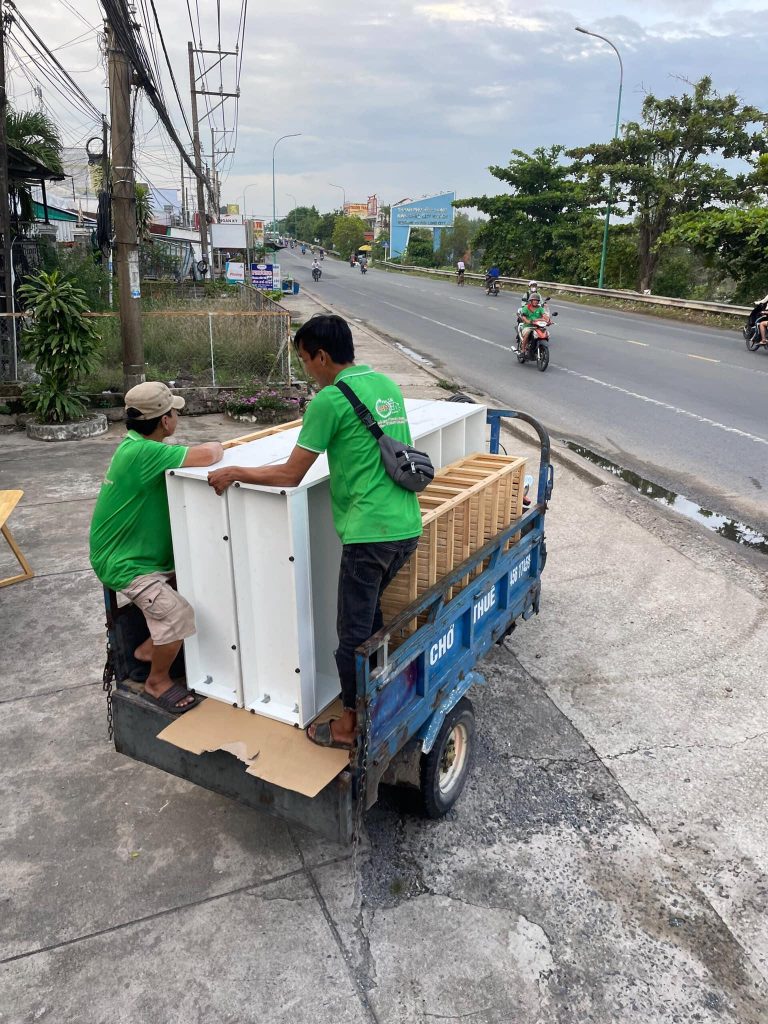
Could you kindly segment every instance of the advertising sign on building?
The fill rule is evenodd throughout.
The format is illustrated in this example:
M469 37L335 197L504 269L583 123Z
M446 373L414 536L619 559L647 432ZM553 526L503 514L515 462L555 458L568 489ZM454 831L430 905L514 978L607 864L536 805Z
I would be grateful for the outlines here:
M226 215L239 215L240 211L239 204L235 203L231 203L226 205Z
M252 219L247 222L248 234L248 246L252 248L259 248L264 246L264 221Z
M367 206L367 215L369 218L373 218L377 217L378 211L378 203L377 196L373 195L368 197Z
M231 214L227 213L219 216L219 223L226 224L238 224L242 223L242 217L238 214Z
M368 216L368 203L344 203L344 212L346 216L354 216L364 218Z

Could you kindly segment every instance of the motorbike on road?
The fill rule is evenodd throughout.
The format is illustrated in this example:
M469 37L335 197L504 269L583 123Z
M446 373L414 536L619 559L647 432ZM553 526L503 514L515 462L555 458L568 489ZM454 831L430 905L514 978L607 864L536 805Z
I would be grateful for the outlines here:
M314 267L312 270L312 276L314 281L317 282L319 281L322 275L322 270L318 267Z
M559 314L555 311L540 319L530 322L524 322L518 319L516 356L518 361L521 364L535 359L538 369L542 372L546 371L549 364L549 349L550 337L549 330L552 324L552 319ZM523 326L533 327L524 344L522 334ZM549 299L543 300L546 304Z
M762 300L754 303L754 307L742 329L742 332L745 339L746 346L749 351L755 351L761 347L766 347L760 338L759 322L768 318L768 307Z
M360 268L361 272L363 275L367 273L367 265L365 261L360 261Z
M489 295L498 296L501 290L501 286L498 278L486 277L485 285L486 289L486 294Z

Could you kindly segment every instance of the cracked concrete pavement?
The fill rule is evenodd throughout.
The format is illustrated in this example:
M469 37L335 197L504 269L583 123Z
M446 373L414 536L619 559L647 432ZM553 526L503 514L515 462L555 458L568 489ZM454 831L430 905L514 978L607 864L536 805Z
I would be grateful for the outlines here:
M26 490L10 524L38 575L27 583L0 590L2 665L0 685L2 908L0 915L0 1020L1 1024L190 1021L403 1024L451 1020L479 1024L704 1022L762 1024L768 1019L768 750L765 566L592 470L574 472L572 456L556 464L541 615L520 627L483 663L487 684L472 691L478 723L475 767L457 807L440 823L420 818L411 793L383 788L359 848L347 850L116 754L107 740L101 677L104 643L100 590L87 564L87 528L103 470L123 431L119 424L99 440L49 445L14 434L0 437L0 486ZM358 358L391 373L411 396L443 397L431 376L383 340L357 327ZM192 441L243 433L222 417L183 418L179 436ZM315 308L304 294L293 301L303 318ZM507 450L533 451L517 437L506 438ZM0 575L12 566L0 549Z

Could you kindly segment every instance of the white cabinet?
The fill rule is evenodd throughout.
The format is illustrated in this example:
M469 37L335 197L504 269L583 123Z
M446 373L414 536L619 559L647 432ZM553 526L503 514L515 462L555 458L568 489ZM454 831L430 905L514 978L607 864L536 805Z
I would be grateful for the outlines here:
M198 692L304 728L340 692L333 653L336 646L336 592L341 546L332 522L327 459L321 455L299 487L284 489L245 485L229 488L221 498L207 485L207 469L180 469L166 475L178 586L196 611L197 635L184 642L188 683ZM406 406L415 446L427 451L437 468L486 447L485 406L408 399ZM285 461L296 443L298 428L227 450L222 465L264 466Z

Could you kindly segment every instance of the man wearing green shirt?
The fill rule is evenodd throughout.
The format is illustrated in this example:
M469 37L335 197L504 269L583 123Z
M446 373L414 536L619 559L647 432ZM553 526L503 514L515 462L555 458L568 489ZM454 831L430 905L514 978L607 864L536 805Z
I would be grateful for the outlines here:
M412 442L401 391L389 378L354 362L354 345L349 325L339 316L322 314L313 317L296 332L295 346L307 372L322 388L307 408L297 443L286 464L258 468L224 467L209 473L209 482L219 495L235 481L272 486L297 487L320 453L327 452L333 517L343 547L339 577L337 623L338 647L335 656L341 684L343 708L342 718L308 728L309 739L321 745L351 747L355 741L356 673L354 650L384 625L380 605L382 592L415 551L422 528L420 507L416 495L398 486L385 472L377 442L358 418L348 399L334 384L342 379L371 411L383 432L408 445Z
M144 382L129 390L125 396L128 433L113 455L97 500L90 528L90 561L102 585L123 594L143 612L151 636L134 651L136 659L150 663L150 671L145 682L145 693L170 713L179 714L194 706L194 698L183 686L172 682L169 672L185 638L195 633L194 614L189 604L170 584L174 566L169 513L164 471L185 466L209 466L221 460L224 451L218 441L190 447L162 443L176 431L179 411L186 403L161 382Z

